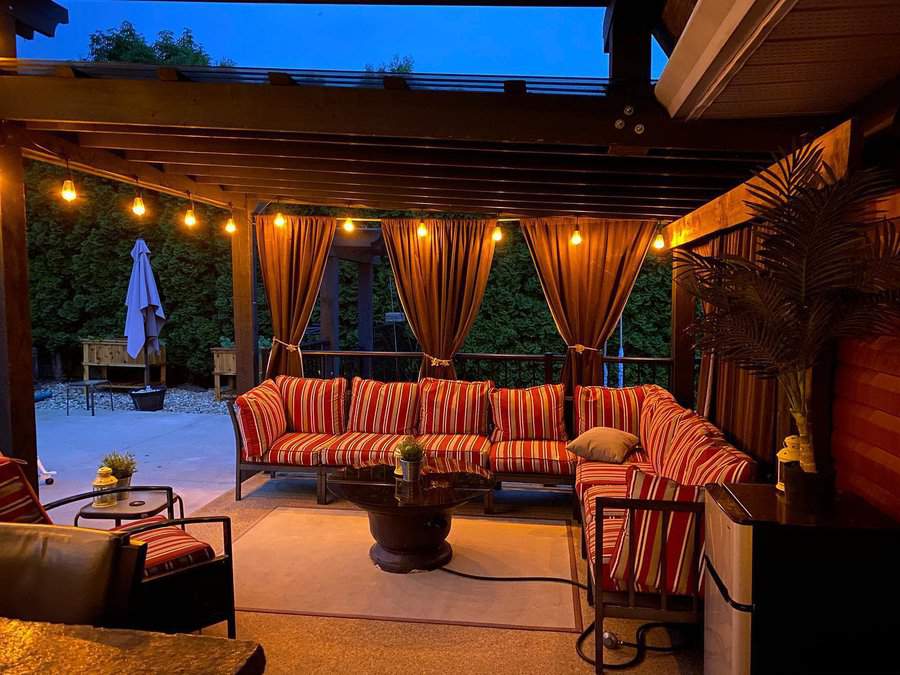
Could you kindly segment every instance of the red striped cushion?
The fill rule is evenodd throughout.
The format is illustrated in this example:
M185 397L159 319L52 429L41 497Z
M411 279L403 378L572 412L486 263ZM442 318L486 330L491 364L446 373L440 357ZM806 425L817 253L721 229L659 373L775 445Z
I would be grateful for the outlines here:
M635 589L642 592L658 592L663 586L661 554L664 544L666 553L665 587L668 593L683 595L691 594L697 587L697 577L699 569L698 552L694 550L694 530L697 519L693 514L681 513L670 513L668 517L668 528L666 533L662 533L663 517L662 511L641 509L634 512L634 531L636 542L633 571L628 569L629 515L627 514L610 564L611 576L623 588L627 588L628 577L633 575ZM639 499L674 501L702 501L703 489L696 486L683 486L662 476L646 474L634 467L629 474L628 498ZM702 542L702 521L701 517L701 538Z
M285 405L287 425L289 431L301 433L341 434L344 430L344 410L346 386L346 380L340 377L328 380L322 379L302 378L280 375L274 379L279 388Z
M210 545L197 539L176 525L157 529L135 535L135 540L147 543L147 550L144 573L144 577L151 577L213 559L215 555ZM138 526L167 521L166 516L158 515L149 518L131 522L115 529L117 531L127 531Z
M727 444L720 430L707 420L701 416L691 412L680 419L676 425L668 451L663 458L659 473L679 483L689 483L687 476L688 470L699 451L711 445L715 447Z
M603 527L603 538L601 550L602 563L607 566L615 551L616 546L625 518L604 518ZM586 514L583 525L589 563L589 570L593 576L595 556L595 544L597 528L596 520L591 512L589 518ZM616 584L609 581L607 577L604 581L603 586L605 590L618 590Z
M287 424L284 405L280 390L273 380L267 380L256 387L238 397L235 402L238 423L243 443L242 457L246 459L262 456L270 447L273 441L286 432Z
M600 484L586 487L582 503L582 514L585 519L591 519L595 517L596 509L596 498L600 497L615 498L621 499L626 497L628 485L624 481L620 483ZM613 517L620 518L624 517L625 513L625 509L613 508L604 508L604 518L609 518Z
M641 408L645 395L645 389L641 386L618 388L611 388L599 386L576 386L574 399L575 403L574 408L576 435L580 435L591 428L600 426L620 429L639 437L640 431L639 421Z
M575 486L577 495L581 497L587 488L595 485L614 484L627 485L628 470L631 466L635 466L648 473L654 473L652 466L649 462L637 460L627 462L623 464L615 464L603 462L584 461L579 463L576 470L576 479Z
M490 451L490 467L492 471L504 473L530 473L560 475L574 475L577 464L577 457L566 449L566 443L562 441L536 440L521 440L517 441L504 441L492 443Z
M26 478L20 464L12 459L0 455L0 522L13 523L52 524L51 519L45 511L32 487Z
M483 467L487 463L490 447L490 441L486 436L470 434L423 434L416 437L430 456L437 456L470 462Z
M475 434L486 435L488 431L488 395L494 385L489 381L467 382L455 380L445 380L425 377L419 382L420 410L418 430L422 434Z
M567 439L563 413L564 393L563 384L537 386L523 389L502 388L494 389L490 394L490 400L494 425L491 441L536 440L564 441Z
M418 388L416 383L386 383L354 377L352 384L352 395L347 427L348 431L357 432L408 435L413 434L415 430L418 405Z
M275 440L266 455L255 460L275 464L281 464L295 466L318 466L321 462L321 454L335 441L335 436L330 434L302 433L287 433Z
M680 420L691 413L673 400L659 394L651 394L646 397L643 404L640 420L640 432L639 437L642 445L649 456L651 463L656 471L660 471L677 425Z
M334 438L320 454L322 464L337 466L350 466L370 463L394 464L394 451L397 444L405 435L399 434L381 434L350 431Z
M422 474L429 474L464 473L472 473L488 479L492 477L490 471L480 464L476 464L465 460L461 460L445 456L432 456L427 457L426 461L422 468Z

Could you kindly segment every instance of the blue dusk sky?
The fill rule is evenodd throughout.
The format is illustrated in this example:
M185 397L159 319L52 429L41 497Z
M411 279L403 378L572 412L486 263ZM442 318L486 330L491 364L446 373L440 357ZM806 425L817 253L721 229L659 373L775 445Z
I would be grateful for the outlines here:
M128 20L151 41L159 31L169 29L177 34L189 27L197 40L210 54L214 62L227 57L240 66L361 70L366 64L379 65L397 55L413 57L417 72L579 76L607 76L609 60L602 47L603 8L518 8L256 4L164 2L98 2L75 0L59 0L70 12L70 24L60 26L55 38L18 39L19 58L78 60L87 56L89 35L96 30L108 30ZM653 77L658 77L665 63L665 55L654 42Z

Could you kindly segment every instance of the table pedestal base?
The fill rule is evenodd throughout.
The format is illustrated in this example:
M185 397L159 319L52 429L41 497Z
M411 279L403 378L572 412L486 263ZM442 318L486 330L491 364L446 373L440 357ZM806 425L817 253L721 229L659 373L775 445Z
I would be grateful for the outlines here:
M369 553L370 558L384 571L392 573L405 574L417 570L433 570L448 564L452 558L452 548L445 540L435 551L421 552L396 552L387 550L377 543L373 544Z
M400 511L389 513L368 512L370 529L376 543L370 548L369 556L382 570L393 573L408 573L414 570L432 570L447 564L452 559L452 547L445 541L451 527L452 518L450 514L440 510L410 511Z

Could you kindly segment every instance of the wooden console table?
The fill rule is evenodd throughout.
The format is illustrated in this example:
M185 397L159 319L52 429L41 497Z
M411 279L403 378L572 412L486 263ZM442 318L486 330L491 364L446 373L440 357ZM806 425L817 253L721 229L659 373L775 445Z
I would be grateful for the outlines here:
M110 380L108 369L144 369L144 353L139 354L138 358L133 359L127 352L127 341L123 339L108 339L104 340L82 340L83 354L83 380L97 379L91 377L91 368L98 368L101 373L101 379ZM166 385L166 352L165 347L161 347L160 353L149 355L149 365L159 367L160 373L159 384ZM143 385L143 374L139 379L132 382L124 383L112 381L108 386L112 388L129 389Z

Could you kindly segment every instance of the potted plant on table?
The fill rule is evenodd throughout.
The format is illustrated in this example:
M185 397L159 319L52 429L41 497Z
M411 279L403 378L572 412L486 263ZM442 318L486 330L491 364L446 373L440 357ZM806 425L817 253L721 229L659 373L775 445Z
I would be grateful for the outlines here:
M112 470L112 475L117 479L117 483L116 487L130 487L132 477L136 470L136 459L133 453L128 452L124 453L116 451L112 451L105 456L101 463L100 467L107 467ZM118 500L122 500L126 498L127 492L117 493Z
M684 250L675 250L676 281L702 302L703 309L692 325L696 348L764 378L775 378L785 397L800 437L792 442L800 462L785 469L785 490L788 501L808 507L829 492L831 468L828 456L820 456L821 472L814 453L810 412L812 368L823 361L838 339L867 337L895 333L900 327L900 230L890 220L877 223L864 217L866 204L888 187L884 174L866 169L838 178L823 158L819 146L805 146L791 153L748 186L753 200L746 203L752 214L758 247L754 258L711 257Z
M421 468L425 454L425 450L421 443L411 436L407 436L400 441L397 447L397 453L399 457L399 463L401 471L401 480L409 482L417 482L421 474Z

